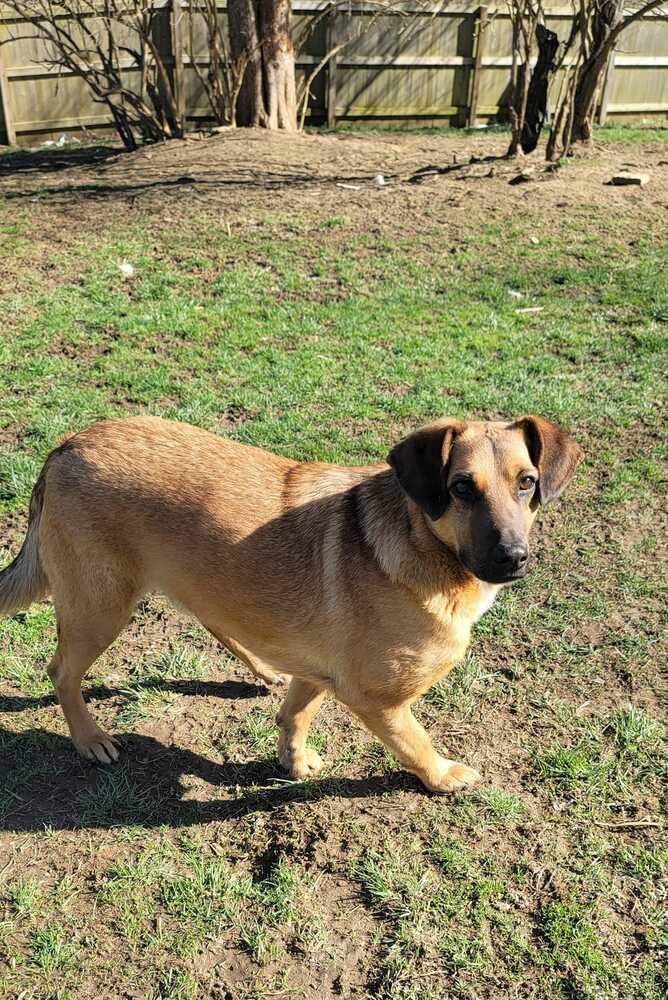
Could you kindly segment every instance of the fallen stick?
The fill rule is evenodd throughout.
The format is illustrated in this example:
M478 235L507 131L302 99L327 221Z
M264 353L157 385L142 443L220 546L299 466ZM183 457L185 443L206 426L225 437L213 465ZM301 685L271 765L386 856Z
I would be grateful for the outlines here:
M651 817L646 817L639 820L627 820L615 822L594 821L595 825L613 830L620 830L634 828L643 828L660 827L661 824L657 821L651 819Z

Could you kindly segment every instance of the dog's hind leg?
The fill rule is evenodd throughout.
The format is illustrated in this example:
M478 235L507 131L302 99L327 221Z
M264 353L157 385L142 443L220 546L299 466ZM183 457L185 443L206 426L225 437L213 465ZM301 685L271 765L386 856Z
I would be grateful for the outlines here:
M128 621L134 606L134 595L121 588L114 588L114 593L95 591L95 606L90 591L84 599L80 590L76 604L70 600L64 605L61 595L54 594L58 631L58 645L48 670L65 717L76 749L84 758L106 764L118 760L119 752L115 739L106 733L94 722L84 702L81 690L81 682L94 661L108 648Z
M326 691L322 688L299 678L293 677L277 717L277 722L280 728L279 745L279 759L282 766L289 771L291 776L298 779L317 773L322 768L323 763L318 753L313 749L306 746L306 740L310 726L324 698Z
M206 626L214 637L249 668L253 674L267 686L280 685L286 683L286 677L276 671L271 667L229 636L223 636L213 631L210 627Z

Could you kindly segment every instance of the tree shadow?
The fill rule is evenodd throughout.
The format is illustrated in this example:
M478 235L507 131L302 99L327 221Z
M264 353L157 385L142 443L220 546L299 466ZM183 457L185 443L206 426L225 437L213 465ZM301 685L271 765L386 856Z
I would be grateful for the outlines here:
M214 177L184 175L176 177L164 177L142 180L138 178L135 183L87 182L38 187L13 191L5 191L3 197L8 200L22 200L38 197L53 196L55 200L70 200L74 197L81 196L98 200L137 196L153 192L167 192L171 190L187 188L193 191L209 192L218 189L236 188L272 191L290 188L303 189L341 184L368 185L374 180L372 174L327 175L270 171L263 171L258 169L240 173L237 169L229 176L221 175Z
M97 183L88 177L85 181L46 186L42 184L18 190L6 190L2 196L8 201L50 197L54 204L71 202L75 197L99 201L137 197L159 192L166 194L186 189L194 195L200 194L206 196L217 191L237 188L246 190L277 191L292 189L303 190L343 185L355 188L374 187L375 174L361 172L340 174L301 173L250 168L242 170L233 166L227 175L217 166L217 176L196 175L162 176L142 179L137 170L133 180L123 179L117 183L109 176ZM400 174L388 172L384 179L392 185L422 183L429 174L445 175L465 170L468 165L505 160L505 153L477 158L472 156L470 164L460 162L444 165L432 164Z
M0 177L17 173L27 173L33 171L44 173L57 172L78 166L87 167L94 167L122 155L125 151L121 146L92 145L60 148L56 146L33 150L22 149L0 156Z
M0 792L0 831L25 833L52 830L104 829L128 825L155 828L163 825L186 826L238 819L253 813L267 812L291 803L315 802L333 797L362 798L378 796L403 788L417 787L416 779L402 771L363 779L323 778L300 782L287 781L275 759L243 762L216 762L196 752L162 742L150 736L132 735L122 738L123 757L116 765L105 767L85 763L75 753L68 738L39 728L16 732L0 727L0 772L7 777ZM215 788L198 789L185 780L190 776ZM193 791L207 798L187 798Z

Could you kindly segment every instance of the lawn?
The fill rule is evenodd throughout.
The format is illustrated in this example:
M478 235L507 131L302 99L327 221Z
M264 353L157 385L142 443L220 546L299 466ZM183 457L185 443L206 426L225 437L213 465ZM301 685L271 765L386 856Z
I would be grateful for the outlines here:
M612 160L662 154L659 135L609 133L601 159L565 165L545 182L514 188L501 179L439 177L382 192L322 181L283 192L271 179L214 185L162 181L151 191L113 189L124 166L80 182L73 166L62 186L47 162L0 188L0 262L7 277L0 292L0 538L5 563L21 544L30 492L45 456L61 434L114 414L157 413L301 459L351 463L382 459L399 436L440 414L493 418L535 412L565 424L582 444L587 456L567 494L543 513L535 534L533 571L507 590L477 626L470 654L415 709L440 747L484 773L480 789L459 798L428 795L345 711L330 700L320 712L311 738L326 760L326 771L306 783L287 782L276 761L277 693L266 691L195 623L152 596L89 676L88 696L95 717L124 738L123 762L105 771L74 756L44 668L54 645L55 625L48 602L0 624L0 996L10 998L239 998L329 996L416 999L660 1000L665 994L667 844L661 802L668 772L660 671L665 662L666 597L665 406L668 363L668 176L657 165L647 191L596 188ZM480 137L400 136L360 137L305 139L315 151L398 148L397 156L451 156Z

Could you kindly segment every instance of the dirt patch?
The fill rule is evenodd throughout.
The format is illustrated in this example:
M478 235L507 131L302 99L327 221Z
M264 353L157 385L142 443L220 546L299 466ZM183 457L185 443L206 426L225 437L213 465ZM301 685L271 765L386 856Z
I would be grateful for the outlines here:
M190 207L219 215L233 226L237 221L249 225L270 213L295 215L296 225L300 218L321 219L329 214L364 215L371 232L391 213L395 231L414 230L419 214L436 205L454 214L452 229L463 234L473 218L524 211L536 214L537 226L550 223L559 215L602 210L617 230L623 217L647 209L668 211L668 169L665 165L665 145L657 141L628 146L601 143L559 168L547 169L539 154L521 161L505 161L506 137L355 133L290 135L241 129L212 137L144 148L133 153L92 155L89 163L78 149L74 154L60 154L54 161L34 153L0 159L0 193L8 199L40 204L40 212L66 210L70 227L97 217L109 226L109 205L114 204L114 220L143 211L160 212L160 227L180 226ZM642 190L612 187L608 182L615 173L640 167L651 174L650 183ZM527 168L530 159L531 181L515 186L508 184ZM386 181L381 187L375 183L378 174Z

